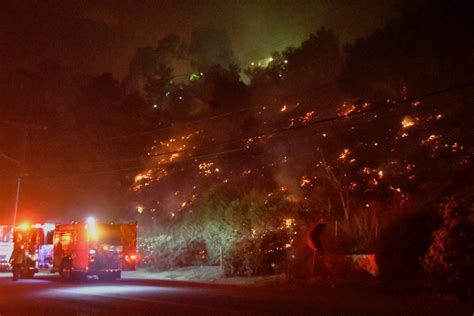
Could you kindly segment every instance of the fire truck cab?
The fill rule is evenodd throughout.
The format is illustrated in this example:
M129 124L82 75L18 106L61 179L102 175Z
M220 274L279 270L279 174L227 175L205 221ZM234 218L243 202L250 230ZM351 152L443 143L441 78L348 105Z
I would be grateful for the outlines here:
M15 228L13 232L13 241L14 247L18 247L20 249L24 249L26 260L22 273L24 277L33 277L38 271L38 264L40 256L52 241L52 238L54 229L54 225L48 224L40 224L30 225L24 224Z
M93 220L88 220L87 223L61 224L56 226L54 233L54 250L53 265L51 272L59 272L64 279L71 279L76 276L83 275L97 275L100 279L111 280L121 278L122 264L121 262L123 250L120 224L107 224L97 223Z

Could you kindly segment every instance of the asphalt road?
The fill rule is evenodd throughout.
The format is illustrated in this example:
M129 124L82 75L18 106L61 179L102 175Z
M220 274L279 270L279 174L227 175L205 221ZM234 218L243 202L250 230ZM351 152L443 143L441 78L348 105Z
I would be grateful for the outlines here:
M12 315L192 315L325 315L329 314L360 315L370 314L377 315L403 315L407 314L430 315L473 315L469 306L456 303L410 296L394 297L392 293L382 294L375 291L361 291L350 289L320 288L305 289L290 287L259 288L230 285L202 284L189 282L173 281L126 279L105 283L94 279L90 279L68 283L62 282L57 276L43 275L30 280L12 281L9 273L0 273L0 316Z

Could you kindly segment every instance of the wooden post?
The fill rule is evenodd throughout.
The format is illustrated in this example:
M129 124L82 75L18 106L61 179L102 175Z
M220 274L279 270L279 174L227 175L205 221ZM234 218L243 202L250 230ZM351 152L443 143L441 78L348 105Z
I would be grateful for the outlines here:
M313 249L312 263L311 268L311 276L310 274L311 278L314 274L315 265L316 257L316 249Z
M220 246L220 268L222 272L224 270L223 261L223 253L222 246Z
M377 242L378 238L378 219L379 218L375 217L375 239Z

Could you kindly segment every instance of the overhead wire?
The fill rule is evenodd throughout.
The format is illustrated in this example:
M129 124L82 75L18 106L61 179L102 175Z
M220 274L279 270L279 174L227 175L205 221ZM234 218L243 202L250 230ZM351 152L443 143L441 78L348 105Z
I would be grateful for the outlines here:
M275 129L273 131L250 135L245 137L216 144L212 144L213 147L222 146L245 141L250 137L255 138L274 135L299 130L321 124L348 118L366 113L378 111L387 108L399 105L406 104L429 98L434 96L448 93L452 91L458 90L474 86L474 82L470 82L449 87L394 102L389 102L381 104L347 114L329 117L313 121L306 124L296 125L288 127ZM223 150L194 156L185 157L175 161L159 164L161 165L175 164L181 162L200 159L214 156L218 156L245 150L249 148L240 146L240 147ZM78 173L75 175L84 175L107 174L125 171L130 171L142 169L144 166L135 166L137 167L122 168L110 170L103 170ZM184 149L182 150L164 152L146 156L140 157L140 159L151 157L166 156L199 150L197 149Z

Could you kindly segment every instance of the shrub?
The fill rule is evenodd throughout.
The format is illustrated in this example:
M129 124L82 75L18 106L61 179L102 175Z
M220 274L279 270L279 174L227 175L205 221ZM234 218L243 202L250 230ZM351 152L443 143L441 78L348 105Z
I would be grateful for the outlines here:
M339 223L340 234L339 239L339 247L344 253L351 254L370 253L375 239L375 230L376 220L375 213L369 210L362 209L364 210L359 210L350 216L349 220L345 221Z
M436 212L431 207L424 210L416 212L403 216L391 224L383 231L377 244L376 257L381 279L395 283L409 281L413 284L413 280L419 280L423 270L419 259L428 251L432 232L439 226L439 219Z
M460 194L450 197L446 203L440 207L440 215L442 220L442 224L440 228L434 232L432 242L428 252L422 259L423 266L428 274L427 284L434 289L440 292L452 295L462 299L468 299L473 297L474 272L474 192L469 192L466 194Z
M182 238L173 238L170 236L161 235L156 237L142 239L139 245L139 250L142 255L144 265L154 270L167 270L171 268L199 265L207 264L207 253L204 241L200 240L186 240Z
M286 246L290 239L286 231L281 230L271 232L255 237L245 237L235 242L227 253L225 260L224 269L226 275L250 276L261 275L269 275L281 270L281 267L286 264L287 257L287 250Z

